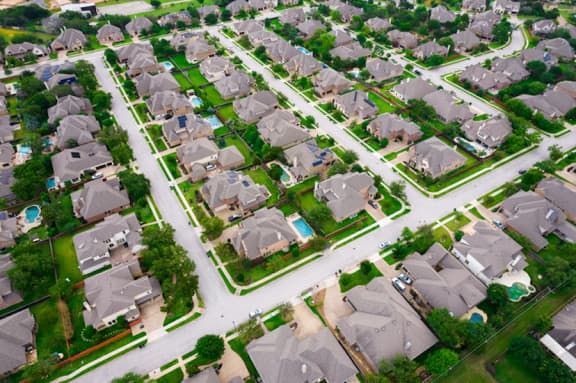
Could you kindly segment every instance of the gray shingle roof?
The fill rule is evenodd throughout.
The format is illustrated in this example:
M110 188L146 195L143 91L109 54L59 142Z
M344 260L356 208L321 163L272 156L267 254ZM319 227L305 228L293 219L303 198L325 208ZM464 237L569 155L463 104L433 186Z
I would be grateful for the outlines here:
M391 26L390 20L386 20L376 17L367 20L365 23L371 30L377 32L382 30L387 29Z
M323 23L318 20L310 19L307 20L297 25L296 27L299 31L304 37L306 39L308 39L312 37L317 30L325 29L325 27Z
M334 100L334 104L341 109L344 114L350 118L357 117L361 119L365 119L373 117L378 113L378 109L374 103L370 101L366 92L355 90L354 91L341 95L337 95Z
M216 89L223 99L227 99L246 96L250 93L254 81L250 75L243 70L238 70L233 72L228 76L222 78L214 83Z
M549 52L553 55L558 57L569 58L574 58L574 49L570 45L568 41L562 38L554 38L547 40L542 40L538 43L537 47L545 50Z
M452 22L454 21L456 17L454 13L453 12L448 10L445 6L441 5L437 5L437 6L432 8L430 14L430 18L431 20L435 20L441 23L445 23Z
M329 51L330 55L334 57L338 57L343 60L356 60L362 57L367 57L371 55L371 49L363 48L358 42L354 41L354 42L334 48Z
M376 135L381 138L393 139L399 136L408 136L415 137L415 140L421 137L422 133L420 127L414 123L397 115L389 113L385 113L380 115L369 124L367 128L371 133Z
M150 30L153 24L150 20L145 17L137 17L125 25L125 28L127 32L131 35L136 35L140 34L143 30L146 31Z
M0 254L0 308L3 309L14 303L22 300L20 293L15 290L7 274L9 270L13 269L15 266L11 258L10 254ZM16 218L12 218L11 221L12 230L6 230L4 223L10 220L0 221L0 235L1 241L13 241L17 232L17 227Z
M80 31L72 28L68 28L61 32L60 34L51 44L52 49L55 50L56 47L61 44L67 49L73 49L77 46L83 46L88 40L84 34Z
M62 152L56 154L51 158L55 176L62 182L71 181L81 176L84 171L102 165L113 162L111 155L105 146L101 144L93 142L73 148L63 150Z
M576 344L576 301L569 304L553 317L552 321L553 327L548 333L559 345L563 347L566 352L571 356L570 361L571 359L571 367L574 371L576 355L576 347L573 346Z
M474 33L469 30L465 30L463 31L459 31L455 33L450 36L454 44L456 50L462 50L467 51L471 50L480 45L481 41Z
M332 212L336 220L340 221L358 213L363 210L370 195L375 194L374 180L367 173L348 173L344 174L337 174L315 185L314 194L315 198L321 201L325 201Z
M333 152L329 149L322 149L318 147L315 141L312 140L302 143L285 150L284 153L286 160L292 165L289 171L297 177L305 178L309 176L313 168L333 162L336 158Z
M403 67L399 64L394 64L388 61L385 61L379 58L374 58L372 59L368 59L366 64L366 68L375 81L380 82L392 78L400 76L403 74Z
M234 70L234 65L228 57L214 56L215 57L210 57L202 61L199 68L202 74L208 81L213 82L220 79L229 74Z
M569 216L576 217L576 191L568 187L567 184L556 178L550 177L543 180L537 185L536 191L544 195L544 197L562 210Z
M310 138L310 136L308 132L297 125L299 121L291 111L281 110L276 110L275 112L263 118L257 124L258 130L263 140L272 146L277 147L284 147L292 145L296 143L301 142Z
M80 114L92 114L92 106L89 100L85 98L77 97L72 95L68 95L58 99L57 104L53 106L48 109L48 121L50 124L54 123L58 120L63 118L69 115Z
M82 145L94 141L93 134L100 130L100 125L94 116L88 115L69 115L60 120L57 130L57 136L56 145L60 148L65 148L70 140L75 141L78 145Z
M510 123L507 118L501 118L493 117L486 120L480 121L469 120L460 127L468 139L477 141L490 148L494 148L502 144L512 132L512 128Z
M4 318L0 320L0 375L9 372L27 363L26 350L26 345L34 345L34 336L33 332L35 325L35 320L28 308L17 313Z
M201 371L201 372L194 375L193 376L182 381L182 383L221 383L216 372L213 367L208 367Z
M202 193L211 209L215 210L230 203L237 203L243 210L251 208L253 206L259 206L265 202L271 195L264 186L256 184L250 177L239 172L233 171L226 171L209 179L201 188Z
M143 73L136 77L136 88L139 95L142 96L151 95L157 92L166 91L176 91L176 92L180 90L180 85L172 75L172 74L168 72L165 72L154 75L147 73Z
M331 68L326 68L321 71L313 78L313 82L317 93L322 94L329 92L339 93L348 88L352 86L353 83L347 79L340 73Z
M423 97L423 100L428 104L433 107L437 114L446 122L452 122L456 121L461 122L474 118L474 115L468 105L463 103L458 103L456 99L451 94L444 90L438 90Z
M412 99L420 99L436 90L430 83L418 77L416 78L409 78L403 81L399 84L395 86L392 90L398 97L407 102Z
M278 101L274 93L270 91L259 91L245 98L233 101L233 107L240 119L247 123L253 123L259 120L263 117L271 113L278 105Z
M71 196L74 212L83 218L87 221L102 214L130 205L130 200L127 191L120 188L120 181L116 178L108 180L98 179L85 183L83 189L73 192Z
M457 164L463 165L466 160L463 156L436 137L432 137L413 146L411 161L415 164L416 167L429 174L434 178L446 173L446 169L451 169Z

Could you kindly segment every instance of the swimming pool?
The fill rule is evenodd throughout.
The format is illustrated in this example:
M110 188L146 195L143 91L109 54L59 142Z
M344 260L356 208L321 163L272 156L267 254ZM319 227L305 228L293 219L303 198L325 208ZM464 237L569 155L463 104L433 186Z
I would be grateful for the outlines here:
M47 180L47 187L50 191L51 190L56 188L56 181L54 177L52 177Z
M45 149L49 149L53 146L53 142L50 136L45 136L47 137L43 137L43 148Z
M287 173L283 167L281 167L282 171L281 178L281 182L286 183L290 181L291 179L290 175Z
M483 323L484 321L483 316L478 313L472 313L469 319L470 322L475 323Z
M305 55L311 55L311 52L305 48L300 46L299 45L296 49Z
M314 233L312 229L303 218L298 218L292 222L294 226L298 231L302 237L303 238L305 239L313 235L313 233Z
M356 79L360 78L359 77L360 71L358 69L354 69L348 72L348 73Z
M511 286L508 287L508 291L509 299L514 302L516 302L520 301L523 297L527 296L533 292L534 288L530 286L528 287L522 283L518 282L514 282Z
M169 71L174 68L174 66L171 62L167 61L163 62L160 64L163 65L166 70Z
M222 124L218 117L214 115L212 115L204 117L204 119L208 120L212 127L214 129L222 126Z
M462 139L458 139L458 142L467 150L472 153L476 153L476 148L464 140Z
M27 155L31 154L32 150L31 146L29 145L20 145L18 151L19 153Z
M190 96L189 100L192 105L194 108L199 107L203 104L203 100L197 96L195 95L191 96Z
M36 205L34 205L27 207L24 211L25 215L26 223L30 224L34 223L39 219L40 215L40 207Z

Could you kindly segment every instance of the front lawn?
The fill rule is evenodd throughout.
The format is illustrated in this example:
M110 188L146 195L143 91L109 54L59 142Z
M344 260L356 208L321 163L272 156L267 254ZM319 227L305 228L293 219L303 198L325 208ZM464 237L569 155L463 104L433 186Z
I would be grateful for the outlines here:
M367 263L371 266L367 273L361 268L355 272L349 274L345 273L340 277L339 282L340 289L343 293L350 290L354 287L361 285L365 285L375 278L383 275L376 267L373 263Z
M197 68L190 70L188 73L188 77L192 83L195 87L199 87L205 85L209 83L208 81L202 74L198 68Z
M453 214L454 218L445 224L452 232L455 232L462 227L471 222L470 219L463 214L459 213L461 214Z
M287 323L282 317L280 313L277 314L264 321L264 324L268 331L272 331L281 326L287 324Z
M181 173L177 157L177 155L175 152L167 155L163 157L163 159L170 173L174 179L181 177Z
M449 249L452 245L453 241L449 233L444 227L440 226L433 230L434 237L436 242L438 242L444 246L444 248Z
M368 99L374 103L378 109L379 113L380 114L389 112L390 113L394 112L395 110L396 109L385 100L376 94L372 92L368 92Z
M134 109L136 112L142 123L145 123L150 121L150 116L147 105L145 103L142 103L134 105Z
M141 224L145 224L154 222L155 220L152 210L146 199L142 198L137 204L122 211L121 214L124 216L133 213L135 213L140 223Z
M185 92L186 91L192 88L192 85L190 81L180 72L177 72L173 73L173 76L176 80L180 86L181 90Z
M264 169L259 167L252 170L245 171L245 173L251 177L254 182L258 184L263 185L267 188L270 194L270 197L267 201L267 206L271 206L275 204L279 199L280 191L278 187L274 181L267 174Z
M203 99L208 103L214 106L214 107L227 103L227 101L222 98L216 89L214 85L210 85L210 86L203 88L204 95Z
M162 126L157 124L146 127L150 137L154 143L156 149L160 152L167 150L167 146L165 143L163 139Z
M192 205L196 205L198 202L196 196L196 192L200 192L199 191L203 184L203 182L191 183L189 181L185 181L181 183L178 186L188 202Z
M178 368L167 374L155 380L156 383L179 383L183 381L184 377L184 376L183 372L181 368Z
M74 246L73 241L73 234L69 234L56 239L53 244L54 248L56 266L59 280L69 279L70 283L74 284L82 280L83 278L82 274L79 268Z

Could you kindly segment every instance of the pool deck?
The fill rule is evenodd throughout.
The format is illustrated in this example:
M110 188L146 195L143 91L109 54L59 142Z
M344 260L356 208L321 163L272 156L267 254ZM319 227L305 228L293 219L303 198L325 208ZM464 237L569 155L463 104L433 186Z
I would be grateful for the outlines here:
M503 285L507 287L511 287L515 283L520 283L528 287L532 286L531 285L531 281L530 277L527 272L523 271L510 271L503 274L498 280L493 282Z
M41 210L40 206L36 205L30 205L21 211L17 217L17 222L20 232L24 233L24 234L28 232L32 229L37 227L41 225L42 219ZM26 209L36 206L39 210L38 215L33 222L28 222L26 215Z

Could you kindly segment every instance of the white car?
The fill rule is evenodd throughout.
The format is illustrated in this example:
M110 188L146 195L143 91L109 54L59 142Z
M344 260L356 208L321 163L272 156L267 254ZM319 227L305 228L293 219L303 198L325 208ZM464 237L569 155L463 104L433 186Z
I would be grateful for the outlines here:
M385 249L391 245L391 242L389 241L384 241L380 243L379 246L380 249Z
M392 279L392 282L393 286L401 292L404 292L406 289L406 287L403 282L399 279L395 277L395 278Z
M253 311L249 313L249 317L250 319L255 318L261 315L262 314L262 310L259 308L258 308Z
M412 283L412 282L411 278L407 275L403 273L401 273L398 277L401 281L408 285L411 285Z

